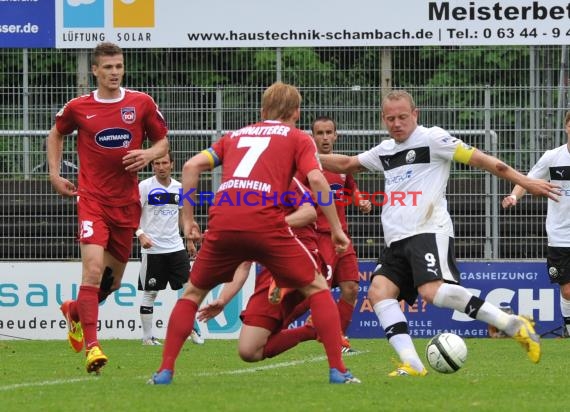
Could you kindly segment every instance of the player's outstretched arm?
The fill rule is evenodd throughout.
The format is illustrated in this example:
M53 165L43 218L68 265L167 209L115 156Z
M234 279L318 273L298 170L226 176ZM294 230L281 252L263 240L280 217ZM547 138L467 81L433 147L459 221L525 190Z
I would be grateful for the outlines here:
M224 284L221 292L217 299L199 309L197 317L198 320L204 322L209 320L221 313L226 304L232 299L243 286L248 277L252 262L247 261L240 264L236 270L232 281Z
M357 156L348 156L340 154L319 154L319 159L324 169L337 173L354 174L366 170L360 163Z
M46 141L47 157L50 181L56 192L63 196L72 197L77 195L77 189L74 184L60 175L61 169L61 161L63 153L63 140L64 136L57 129L55 125L54 125L49 133Z
M475 149L468 163L471 166L483 169L497 176L516 184L520 186L532 194L538 196L547 197L557 202L560 195L560 186L543 180L531 178L517 171L500 160Z

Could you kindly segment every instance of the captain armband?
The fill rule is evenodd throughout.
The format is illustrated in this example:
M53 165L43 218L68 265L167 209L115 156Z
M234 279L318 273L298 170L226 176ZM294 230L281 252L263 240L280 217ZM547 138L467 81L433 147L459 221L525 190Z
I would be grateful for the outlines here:
M210 168L213 169L221 164L220 160L218 156L211 146L210 148L206 149L201 152L203 154L207 156L210 162Z
M473 147L464 143L462 143L457 146L453 156L453 160L460 163L464 164L468 164L470 160L476 149Z

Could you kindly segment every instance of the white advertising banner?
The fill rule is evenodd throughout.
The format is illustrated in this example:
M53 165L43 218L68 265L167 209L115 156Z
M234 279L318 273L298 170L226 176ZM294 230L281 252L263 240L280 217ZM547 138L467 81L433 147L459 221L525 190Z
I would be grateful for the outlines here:
M177 0L57 0L55 5L56 48L90 48L102 41L114 42L125 48L259 47L330 46L516 45L568 44L570 40L570 2L561 0L464 0L442 1L411 0L399 1L375 0L309 0L284 2L275 0L211 0L207 1Z
M67 325L58 307L66 300L76 298L80 286L81 262L0 262L0 339L66 339ZM141 292L137 292L138 273L140 265L138 262L128 262L121 288L112 294L100 305L99 318L99 338L104 339L118 338L123 339L142 339L142 332L139 311ZM241 326L240 314L253 290L255 276L250 275L244 287L225 308L223 313L206 323L198 323L199 330L206 339L233 339L238 337ZM157 338L164 338L169 315L180 293L167 288L159 293L154 309L153 329ZM222 286L218 286L207 296L205 302L213 300L220 292Z

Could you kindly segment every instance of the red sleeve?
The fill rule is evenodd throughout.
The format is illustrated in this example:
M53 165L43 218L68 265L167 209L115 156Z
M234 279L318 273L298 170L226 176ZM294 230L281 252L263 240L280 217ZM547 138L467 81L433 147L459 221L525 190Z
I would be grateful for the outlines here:
M211 154L216 158L215 166L217 166L223 163L224 151L224 142L227 138L227 135L224 135L214 143L211 146L208 150L210 153L215 152Z
M303 184L300 180L294 177L287 191L295 195L287 196L286 198L288 202L292 204L291 209L288 213L292 213L294 210L298 209L300 205L312 201L314 204L316 201L310 189Z
M299 130L296 148L296 153L295 157L297 170L302 174L306 176L308 175L310 171L317 169L322 171L322 167L318 159L317 149L313 139Z
M306 187L309 187L308 179L307 176L297 171L295 174L294 179L297 179L302 184Z
M69 101L56 115L55 120L56 129L62 134L66 135L71 133L78 128L75 122L73 114L72 106Z
M305 186L300 180L295 177L294 177L290 185L288 190L292 192L295 192L298 196L309 195L307 196L312 196L310 189Z
M145 131L148 137L151 141L155 142L165 137L168 131L167 125L165 120L163 116L158 107L152 98L149 95L146 104L148 108L145 127Z

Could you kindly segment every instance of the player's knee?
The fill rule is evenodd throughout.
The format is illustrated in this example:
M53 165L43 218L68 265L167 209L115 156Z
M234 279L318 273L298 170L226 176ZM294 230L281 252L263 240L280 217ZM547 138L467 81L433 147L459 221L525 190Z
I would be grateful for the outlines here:
M240 347L238 351L241 359L246 362L257 362L263 359L263 353L261 348L261 350L251 347Z
M439 288L444 282L438 281L432 281L422 285L418 288L418 292L422 299L424 301L429 304L433 303L435 296Z
M158 293L158 291L144 291L143 296L141 302L141 308L143 307L147 307L152 308L157 297Z
M183 292L182 297L186 299L189 299L199 304L201 303L209 291L207 290L200 289L195 286L190 282L188 282L186 287Z
M368 292L367 296L372 305L374 305L382 300L388 298L385 293L385 292L380 285L378 281L375 282L376 277L375 277L369 286Z
M257 359L256 359L254 355L248 352L240 352L239 355L240 357L243 361L253 363L251 362L256 362L259 360Z
M356 302L358 295L359 290L358 283L353 281L346 282L342 282L340 287L341 291L341 298L347 302L353 304Z
M104 271L100 265L90 264L86 264L83 270L82 279L82 284L98 287L100 287L101 279L101 275Z
M379 294L371 288L369 288L368 292L367 297L371 304L374 305L380 301L381 299Z

